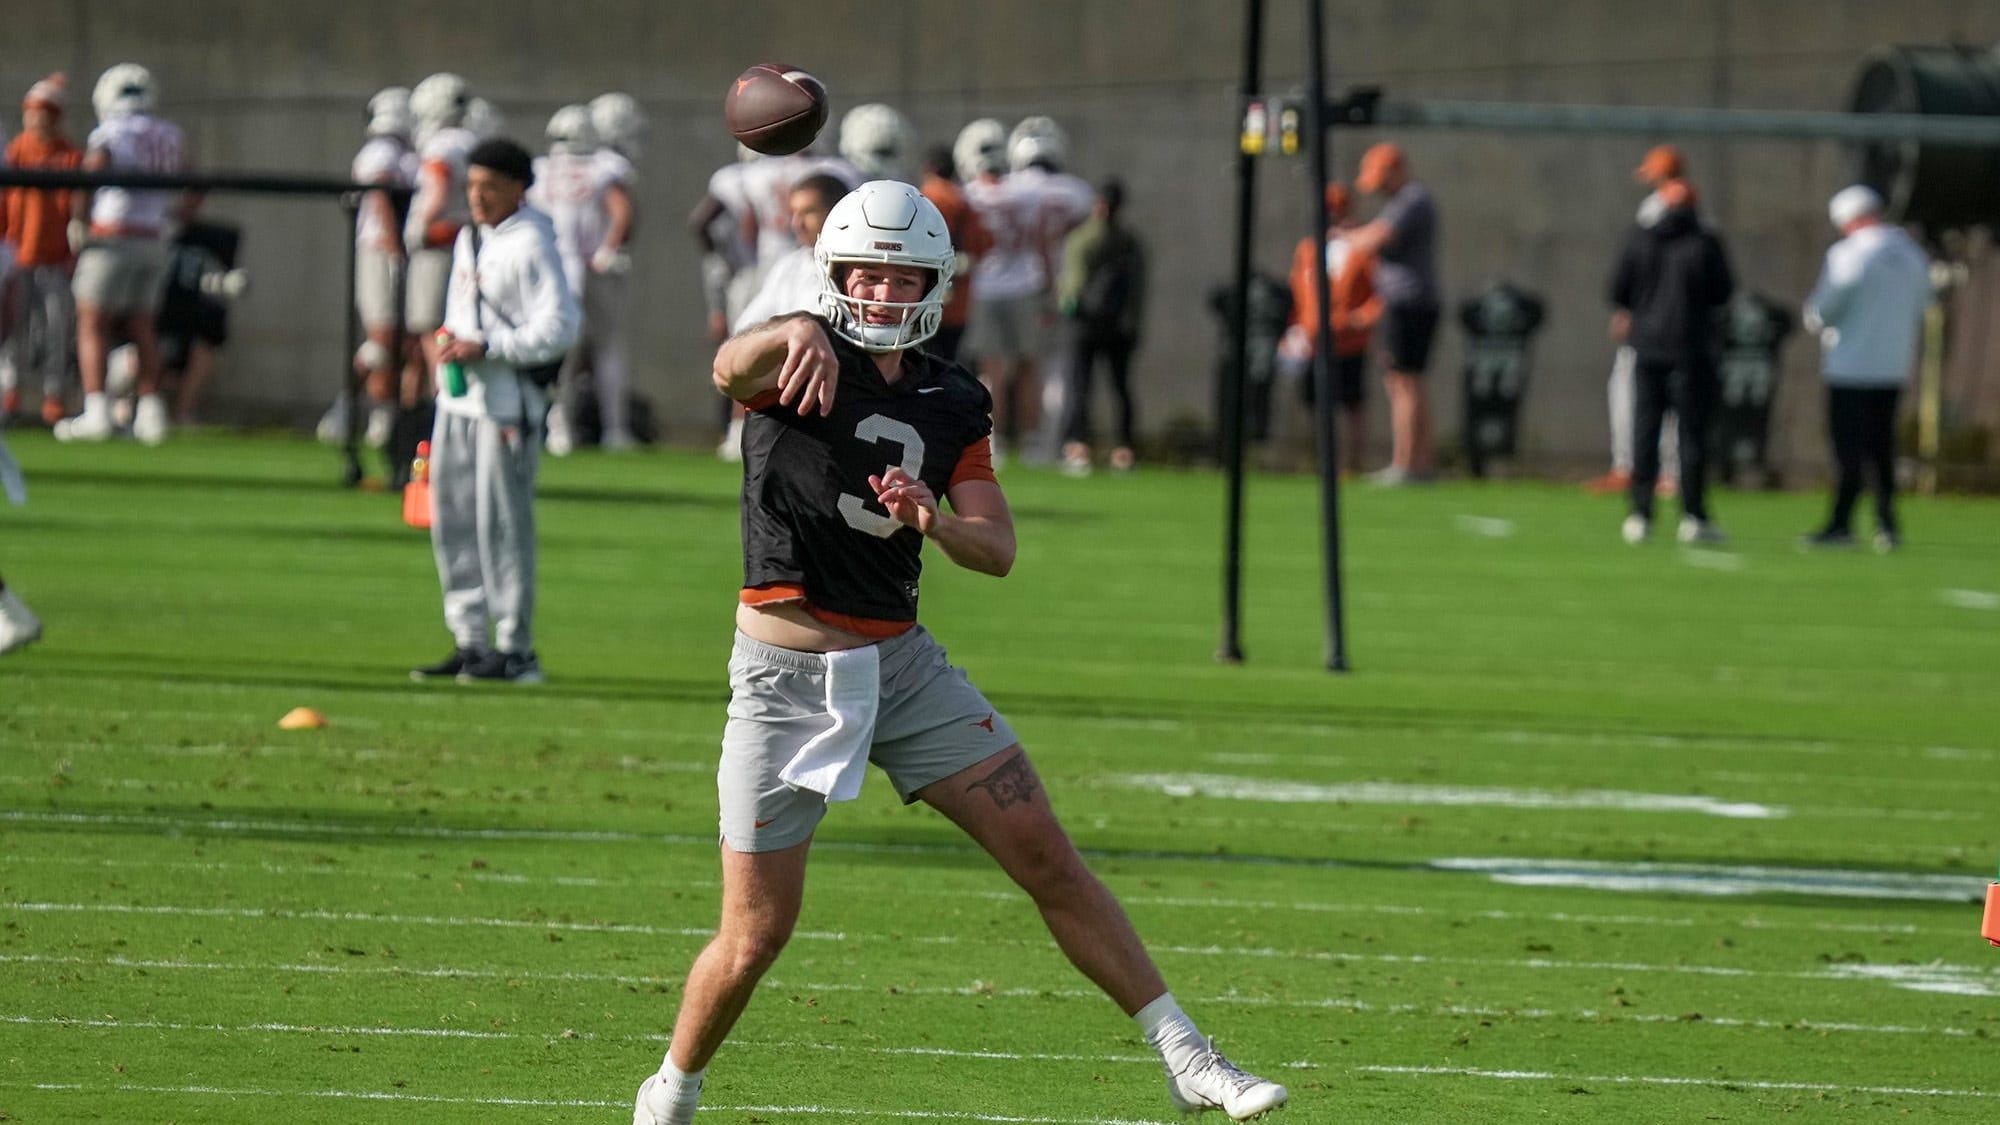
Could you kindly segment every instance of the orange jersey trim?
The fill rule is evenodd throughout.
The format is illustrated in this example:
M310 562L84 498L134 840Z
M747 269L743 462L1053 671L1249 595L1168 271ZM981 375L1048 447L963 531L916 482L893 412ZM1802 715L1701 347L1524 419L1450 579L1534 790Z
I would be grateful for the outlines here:
M804 588L800 584L779 582L744 588L739 593L740 604L754 607L768 605L796 603L819 621L850 633L879 640L900 635L916 625L916 621L891 621L841 614L814 606L807 598Z
M981 439L965 448L947 484L947 490L967 481L983 481L998 484L992 464L992 446L990 436Z

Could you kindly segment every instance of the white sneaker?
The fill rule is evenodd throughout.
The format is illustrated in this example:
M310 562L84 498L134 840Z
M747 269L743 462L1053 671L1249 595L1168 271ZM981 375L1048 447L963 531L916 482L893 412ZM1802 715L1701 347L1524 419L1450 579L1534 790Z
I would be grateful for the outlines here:
M380 450L386 448L392 436L395 419L395 409L386 403L378 403L370 407L364 437L367 446Z
M1680 543L1690 545L1713 545L1726 542L1727 537L1712 521L1690 517L1683 517L1678 526L1677 538Z
M83 413L58 422L54 429L54 435L59 442L102 442L113 436L115 430L108 406L100 400L95 411L87 405Z
M339 446L345 443L348 431L348 396L343 391L334 401L316 425L315 434L317 440L323 444Z
M635 1101L633 1125L680 1125L693 1121L694 1106L689 1105L683 1109L670 1105L664 1093L659 1090L660 1080L657 1073L646 1078L639 1089ZM696 1091L697 1097L700 1089L697 1083Z
M0 654L7 653L39 640L42 635L42 623L11 589L0 591Z
M546 417L544 446L549 454L556 457L566 457L574 451L575 445L574 434L563 405L558 403L551 406Z
M1168 1074L1170 1100L1180 1111L1189 1112L1222 1109L1233 1121L1253 1120L1287 1103L1288 1093L1283 1086L1244 1072L1216 1050L1210 1040L1207 1049L1194 1057L1182 1071Z
M168 415L163 401L158 394L144 396L139 399L132 425L133 436L145 445L158 446L166 440L169 428Z
M1639 545L1647 539L1650 533L1650 521L1643 516L1637 514L1627 515L1621 526L1621 537L1628 545Z

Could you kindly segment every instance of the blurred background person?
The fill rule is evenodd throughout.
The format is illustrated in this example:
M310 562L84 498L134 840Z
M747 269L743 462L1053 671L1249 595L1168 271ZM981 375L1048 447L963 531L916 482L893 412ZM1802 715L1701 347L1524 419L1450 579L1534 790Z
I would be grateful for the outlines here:
M1622 494L1629 489L1633 466L1632 439L1635 398L1634 379L1635 358L1631 347L1621 340L1615 340L1616 350L1607 383L1607 400L1611 445L1611 467L1605 474L1587 483L1587 490L1600 494ZM1668 183L1681 182L1693 187L1687 180L1685 157L1676 146L1663 144L1650 149L1634 171L1634 179L1650 189L1639 205L1635 220L1640 226L1654 226L1666 209L1660 191ZM1658 489L1661 495L1671 495L1678 477L1678 435L1676 426L1663 424L1660 453L1662 468Z
M775 317L797 312L821 313L820 297L824 289L824 271L815 260L815 248L829 212L849 190L845 184L834 176L822 173L806 177L789 190L788 202L796 244L790 252L776 260L764 274L759 290L744 306L731 327L731 334L739 333Z
M864 180L894 180L914 184L917 178L917 139L914 127L900 111L883 103L867 103L854 107L843 116L839 131L838 149L841 156L858 171Z
M1660 459L1660 431L1666 410L1675 411L1679 432L1681 521L1676 535L1684 543L1714 543L1724 539L1708 513L1706 498L1707 427L1718 391L1716 315L1733 293L1733 279L1721 239L1699 221L1695 191L1678 179L1660 187L1664 213L1652 226L1635 223L1628 233L1611 285L1612 337L1633 347L1635 384L1634 469L1629 491L1631 510L1620 531L1627 543L1642 543L1650 534Z
M1008 133L1002 122L987 117L966 124L954 142L954 163L962 180L965 196L991 239L991 247L974 264L973 302L966 347L978 364L978 374L993 398L995 464L1019 453L1022 434L1032 431L1038 405L1037 366L1045 344L1042 297L1047 281L1047 263L1040 241L1040 202L1029 190L1029 182L1008 177Z
M465 80L454 73L436 73L420 81L410 96L419 166L416 192L407 215L404 236L407 251L405 320L407 329L417 338L426 379L437 368L439 351L435 335L442 325L453 250L458 233L471 218L466 199L467 158L478 139L465 123L472 94Z
M191 219L181 224L170 247L166 281L155 325L158 333L163 392L172 391L176 426L196 423L200 401L216 367L220 349L227 343L230 304L248 288L248 275L235 267L241 240L241 230L231 225Z
M1882 222L1883 199L1869 187L1855 185L1838 192L1829 203L1829 219L1842 236L1828 251L1818 281L1805 303L1804 322L1823 342L1822 371L1828 390L1828 420L1836 471L1832 505L1825 527L1805 540L1810 546L1852 546L1852 512L1865 484L1873 484L1876 520L1875 548L1886 553L1900 546L1901 534L1895 511L1895 429L1899 397L1920 355L1924 317L1931 298L1929 263L1924 251L1903 229Z
M1345 236L1352 247L1377 258L1375 285L1382 301L1380 331L1386 369L1384 381L1391 410L1392 457L1390 465L1375 475L1375 482L1389 486L1428 481L1434 478L1434 442L1430 407L1424 382L1438 328L1442 298L1437 269L1438 219L1436 204L1428 188L1413 178L1401 148L1385 141L1365 151L1354 186L1360 193L1384 197L1385 203L1376 218Z
M400 318L395 304L403 283L405 256L398 205L387 192L367 192L362 198L357 219L354 303L365 336L352 361L369 404L366 426L366 443L379 449L388 443L399 400L405 408L414 406L415 388L400 386L398 377L411 342L397 334ZM369 100L366 139L351 164L350 175L355 183L407 188L415 185L419 163L411 139L414 124L410 109L410 90L399 86L381 89ZM347 395L344 388L318 426L318 439L335 445L346 440L349 415Z
M630 189L631 165L622 155L601 149L588 106L571 104L555 111L545 129L551 150L535 161L535 181L528 200L551 218L568 283L581 302L583 322L578 344L570 350L547 422L547 446L552 455L566 456L574 447L583 372L589 371L595 394L600 445L611 452L628 449L635 443L626 419L626 327L630 260L625 244L633 225L634 211Z
M1142 241L1122 223L1125 188L1115 177L1100 187L1091 217L1066 238L1059 288L1060 309L1071 325L1072 355L1063 421L1063 455L1065 471L1075 474L1088 473L1092 466L1091 384L1095 366L1102 359L1118 403L1118 437L1109 462L1116 471L1130 470L1136 461L1136 413L1130 379L1130 363L1139 340L1146 292L1146 253Z
M1366 438L1365 367L1373 333L1384 308L1375 286L1375 255L1355 244L1351 194L1343 183L1328 183L1325 198L1330 223L1324 263L1318 263L1319 245L1315 238L1302 239L1295 249L1290 275L1291 323L1279 345L1282 360L1302 376L1301 389L1306 404L1316 406L1317 389L1312 364L1319 342L1319 285L1328 285L1334 356L1330 374L1340 425L1338 441L1339 471L1345 476L1358 475L1364 462Z
M67 414L64 398L74 354L76 323L71 277L76 257L68 236L73 193L66 189L29 189L15 187L0 193L0 234L13 264L11 272L0 268L0 424L17 416L21 409L20 385L24 379L37 379L41 394L40 415L44 423L52 426ZM67 95L66 79L59 72L32 84L23 101L23 131L5 146L5 164L9 169L54 171L76 170L83 155L63 131L62 117Z
M947 360L958 362L973 300L973 275L978 259L991 248L991 238L953 175L953 159L949 147L940 145L931 149L925 159L919 189L944 217L957 257L951 292L946 303L940 327L925 349Z
M66 441L103 441L116 429L105 389L108 353L122 339L135 347L139 400L132 426L135 438L152 445L166 440L169 418L159 392L160 358L154 319L164 293L175 192L104 187L90 194L88 238L79 255L73 282L78 316L78 361L85 393L82 414L57 424L56 437ZM88 139L81 169L93 172L133 172L170 175L185 171L182 130L152 113L157 94L151 73L136 63L120 63L105 70L92 93L99 124ZM181 196L180 219L192 210L196 196Z
M1053 456L1061 445L1066 396L1071 388L1070 368L1074 352L1073 326L1060 315L1056 293L1063 266L1064 243L1069 234L1091 215L1097 194L1087 181L1065 170L1070 159L1067 133L1050 116L1034 115L1022 119L1008 135L1009 182L1033 201L1035 240L1041 260L1041 280L1037 300L1042 323L1037 371L1040 377L1040 421L1031 444L1037 456Z

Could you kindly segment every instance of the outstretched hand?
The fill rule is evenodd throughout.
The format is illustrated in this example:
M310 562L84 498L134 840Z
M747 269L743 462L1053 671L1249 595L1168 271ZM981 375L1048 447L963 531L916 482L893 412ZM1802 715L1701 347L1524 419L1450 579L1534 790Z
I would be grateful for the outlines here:
M877 492L876 498L889 515L905 525L913 527L927 538L932 534L940 518L936 496L924 482L911 476L899 467L893 467L880 475L870 475L868 485Z
M794 405L801 416L809 415L816 406L819 414L825 416L832 412L838 380L838 361L824 331L816 321L806 316L788 320L785 334L786 354L778 373L779 402L785 405Z

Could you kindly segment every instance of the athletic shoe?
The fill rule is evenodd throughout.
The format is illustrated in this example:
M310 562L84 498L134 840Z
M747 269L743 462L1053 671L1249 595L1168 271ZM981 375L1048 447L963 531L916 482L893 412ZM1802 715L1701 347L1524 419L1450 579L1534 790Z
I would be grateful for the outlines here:
M343 445L347 439L349 407L347 393L341 392L316 424L315 435L319 442L330 445Z
M1136 456L1132 448L1120 446L1113 449L1110 459L1110 466L1114 472L1130 472L1136 467Z
M1627 516L1621 526L1620 534L1624 542L1630 545L1639 545L1646 541L1650 534L1650 522L1645 516L1634 514Z
M1677 538L1680 543L1687 545L1714 545L1726 542L1727 536L1710 520L1684 516L1677 529Z
M139 400L132 424L133 436L147 446L158 446L166 440L169 428L169 422L164 402L158 394L142 396Z
M1878 530L1873 537L1873 546L1875 551L1880 554L1887 554L1892 553L1900 548L1901 544L1900 534L1894 531L1886 530Z
M1413 479L1409 471L1398 466L1391 465L1368 475L1366 479L1371 484L1378 487L1401 487L1412 483Z
M566 457L575 450L575 439L565 408L558 403L551 406L546 416L544 446L551 456Z
M378 403L370 407L363 440L370 447L378 450L386 448L392 436L395 422L395 409L387 403Z
M1061 467L1063 474L1074 477L1090 476L1092 465L1089 447L1083 443L1071 442L1064 445Z
M636 1095L633 1121L634 1125L677 1125L684 1121L693 1121L693 1111L690 1106L677 1114L676 1109L659 1090L660 1084L658 1073L647 1077ZM699 1081L694 1088L694 1094L698 1097L700 1086Z
M478 656L456 674L459 683L498 682L528 685L544 683L545 678L536 656L532 651L525 653L507 653L493 651Z
M0 654L14 651L40 639L43 631L42 623L11 589L0 590Z
M1618 494L1627 491L1630 485L1630 472L1614 469L1585 483L1584 487L1587 492L1600 495Z
M455 679L473 663L481 659L482 654L468 648L458 647L442 661L432 665L415 668L410 671L411 678L420 682L435 679Z
M108 406L101 405L94 413L87 405L83 413L71 418L64 419L55 424L54 435L59 442L101 442L113 437L114 427Z
M1843 549L1855 547L1856 540L1850 531L1844 530L1827 529L1819 532L1801 537L1799 543L1801 547L1812 549Z
M1185 1113L1220 1109L1236 1122L1258 1118L1286 1103L1289 1094L1283 1086L1244 1072L1216 1050L1210 1040L1206 1049L1193 1057L1181 1071L1168 1073L1169 1095L1176 1108Z

